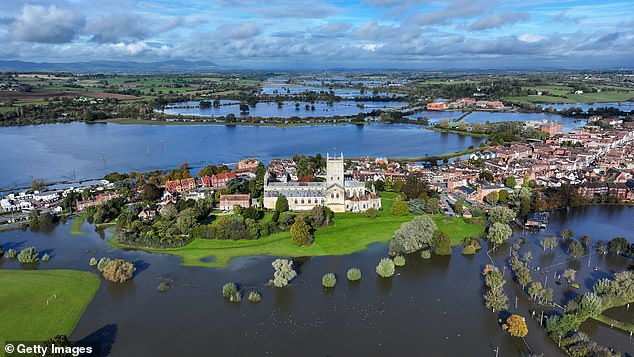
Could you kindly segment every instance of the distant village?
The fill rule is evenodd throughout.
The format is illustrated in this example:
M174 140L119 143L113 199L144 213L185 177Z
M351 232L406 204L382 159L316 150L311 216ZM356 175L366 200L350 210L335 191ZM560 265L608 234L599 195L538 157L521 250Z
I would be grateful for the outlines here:
M625 122L621 119L609 119L610 127L606 129L595 124L600 118L591 118L585 127L563 134L560 123L542 123L537 127L551 136L544 141L514 142L509 145L491 147L444 164L434 164L410 162L401 163L382 158L345 158L345 171L342 165L343 179L333 178L325 171L315 177L318 181L331 182L340 186L342 209L362 211L377 203L372 182L404 180L413 173L421 174L436 191L445 196L450 206L460 199L475 207L488 209L487 196L493 192L510 191L528 181L539 187L554 188L569 185L580 195L587 199L611 198L620 202L632 202L634 195L634 122ZM140 218L152 218L160 208L183 199L200 200L218 192L217 209L229 212L236 206L246 207L265 205L246 194L225 194L227 185L233 180L249 180L255 177L260 163L256 158L240 160L230 171L208 176L183 178L179 180L170 180L161 184L164 193L156 209L143 210ZM105 179L96 185L72 187L57 190L35 191L26 190L5 195L0 201L0 224L13 223L28 219L30 211L64 213L61 202L70 192L85 193L73 208L78 211L107 202L118 196L115 185ZM271 160L266 168L266 179L277 182L276 192L291 192L301 198L304 193L292 191L300 188L299 184L279 184L298 182L298 163L291 158ZM315 185L310 190L324 190L312 194L310 202L296 201L296 209L326 204L327 187ZM516 187L508 187L505 182L512 175ZM460 213L468 217L471 212L467 209ZM450 207L445 208L446 214L454 214Z

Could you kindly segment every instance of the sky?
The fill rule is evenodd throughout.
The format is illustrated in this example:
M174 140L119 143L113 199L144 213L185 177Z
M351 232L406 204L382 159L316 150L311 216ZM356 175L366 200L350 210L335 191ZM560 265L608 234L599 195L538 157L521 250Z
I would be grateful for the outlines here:
M171 60L209 61L222 66L258 69L350 69L541 68L634 68L634 0L402 0L362 0L358 1L330 0L223 0L212 1L176 0L54 0L1 0L0 5L0 60L18 60L36 62L78 62L108 60L147 62Z

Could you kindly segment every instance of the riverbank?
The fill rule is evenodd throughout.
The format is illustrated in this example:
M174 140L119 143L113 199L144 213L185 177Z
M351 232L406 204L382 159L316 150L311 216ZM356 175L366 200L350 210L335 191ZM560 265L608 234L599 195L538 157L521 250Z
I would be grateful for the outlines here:
M485 147L476 147L469 149L464 150L450 153L438 155L432 155L421 157L415 158L417 157L407 158L388 158L389 161L408 162L423 162L428 161L433 162L441 160L448 159L473 153L482 151L487 149L486 145Z
M480 138L489 138L488 134L481 133L477 133L466 131L451 129L442 128L436 127L429 127L426 129L436 131L443 133L450 133L459 135L475 137Z
M5 287L0 294L0 313L2 320L0 327L0 339L7 341L13 340L28 341L42 341L60 334L69 336L98 290L100 279L96 276L88 272L73 270L0 270L0 286Z

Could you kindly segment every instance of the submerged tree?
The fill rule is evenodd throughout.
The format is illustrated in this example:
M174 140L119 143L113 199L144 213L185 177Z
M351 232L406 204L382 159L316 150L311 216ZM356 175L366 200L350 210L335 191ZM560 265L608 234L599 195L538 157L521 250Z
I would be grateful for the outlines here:
M437 228L432 219L428 216L417 216L412 221L403 223L399 229L394 233L394 237L390 244L390 251L395 254L406 253L410 253L431 245L433 241L433 235Z

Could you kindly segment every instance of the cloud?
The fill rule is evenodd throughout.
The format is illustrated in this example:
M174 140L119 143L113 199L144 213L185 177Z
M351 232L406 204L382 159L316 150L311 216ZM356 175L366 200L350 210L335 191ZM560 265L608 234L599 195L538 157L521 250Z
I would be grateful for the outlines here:
M216 32L216 35L222 38L227 39L234 39L232 40L241 39L248 39L256 36L260 34L260 28L253 24L229 24L218 28Z
M84 27L85 21L84 16L69 9L63 9L53 5L46 7L28 4L23 6L21 12L14 20L9 29L9 38L16 41L47 43L66 43L72 41L79 32Z
M158 23L153 23L148 19L135 14L114 13L106 16L100 15L89 20L85 28L86 33L91 35L91 41L102 43L116 43L125 40L141 40L153 35L169 31L183 24L183 18L178 18L164 22L160 20L154 20Z
M468 26L468 29L476 31L482 30L495 29L522 21L528 20L530 17L527 13L519 12L501 12L488 15L484 16L479 19Z
M320 34L328 36L336 36L341 35L348 31L352 26L350 23L336 22L338 23L329 23L318 31Z
M493 7L497 2L496 0L481 2L477 0L453 0L443 9L416 14L411 18L415 23L421 25L444 24L451 22L451 20L459 18L470 18L485 12L489 7Z
M540 35L530 34L523 34L519 36L518 35L518 39L523 42L530 43L538 42L544 39L545 39L545 37Z

